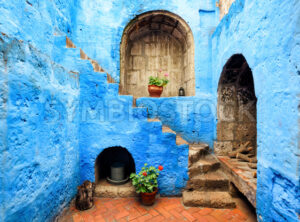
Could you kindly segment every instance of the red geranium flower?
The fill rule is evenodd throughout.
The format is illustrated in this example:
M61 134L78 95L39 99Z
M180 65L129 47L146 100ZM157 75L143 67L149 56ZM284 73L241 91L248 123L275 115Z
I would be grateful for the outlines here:
M163 170L163 166L159 165L161 166L158 166L158 170L161 171Z
M143 176L147 176L147 172L143 172Z

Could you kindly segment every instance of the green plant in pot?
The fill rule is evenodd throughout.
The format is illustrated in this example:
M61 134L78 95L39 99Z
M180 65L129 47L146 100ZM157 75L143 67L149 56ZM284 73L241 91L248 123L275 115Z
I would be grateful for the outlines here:
M140 193L141 197L141 200L144 205L152 205L155 201L155 197L158 190L158 186L157 179L159 175L159 172L164 169L162 168L164 167L160 166L156 168L152 166L149 166L145 163L141 170L138 174L132 173L130 176L131 181L132 179L132 183L135 188L137 193Z
M163 91L163 87L167 85L169 81L167 78L169 74L165 73L163 78L150 76L149 79L148 87L148 91L151 97L160 97ZM161 71L160 72L161 74Z

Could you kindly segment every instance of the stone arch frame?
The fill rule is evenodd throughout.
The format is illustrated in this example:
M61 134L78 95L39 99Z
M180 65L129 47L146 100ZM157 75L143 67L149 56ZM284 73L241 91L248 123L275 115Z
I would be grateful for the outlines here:
M170 36L170 38L180 42L183 48L182 65L182 69L179 75L170 76L171 81L162 95L166 97L171 96L178 96L178 91L181 86L185 88L186 96L195 96L195 52L194 39L192 31L188 24L179 16L173 13L163 10L157 10L155 11L149 11L137 16L128 23L123 32L120 45L120 79L119 94L124 95L132 95L135 97L141 97L148 96L147 88L148 82L148 76L144 76L140 87L135 83L131 87L127 82L132 83L133 75L128 73L126 69L127 60L127 55L131 41L144 35L150 34L152 30L149 27L149 30L144 29L145 33L140 34L136 36L132 35L136 29L139 29L139 25L149 22L146 26L152 27L153 23L159 26L159 30L160 32ZM156 24L154 19L159 17L163 17L168 21L163 21L163 24ZM170 26L172 26L172 30L170 32ZM168 29L166 24L170 25ZM168 86L174 84L171 88ZM168 72L171 70L163 70ZM165 31L162 27L165 27ZM176 81L177 85L174 85ZM141 89L143 93L140 93Z
M253 73L245 57L241 54L233 54L227 61L223 68L219 79L217 93L218 96L217 101L217 140L214 147L216 155L228 155L229 152L239 148L239 146L247 141L250 141L250 145L254 148L253 154L256 155L257 151L257 107L256 109L257 100L255 92Z
M128 158L128 163L126 163L126 168L127 168L125 173L126 173L128 177L131 173L135 173L136 171L136 167L133 155L129 152L129 150L121 146L112 146L104 149L99 153L95 159L94 164L95 184L99 183L100 179L104 179L107 175L106 169L101 169L101 167L107 167L107 165L111 164L113 161L118 160L121 158L117 153L123 152L122 153L128 155L124 158ZM113 155L113 159L110 159L104 158L108 155ZM101 162L102 160L106 162Z

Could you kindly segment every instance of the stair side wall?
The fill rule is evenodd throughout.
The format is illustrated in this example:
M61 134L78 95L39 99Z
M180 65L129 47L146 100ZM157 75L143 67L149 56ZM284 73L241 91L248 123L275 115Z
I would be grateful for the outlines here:
M95 162L97 157L104 149L117 146L120 146L127 149L134 159L137 173L145 163L157 167L161 164L164 168L159 177L159 192L163 195L180 195L182 190L185 186L188 179L188 145L177 146L175 135L171 133L162 133L162 122L148 122L146 109L132 107L133 100L133 96L120 96L116 93L107 90L111 84L103 80L100 73L90 73L87 71L80 75L80 123L79 134L80 156L80 174L81 182L87 179L93 181L95 180ZM119 88L113 87L114 91Z
M148 109L148 118L158 118L164 125L168 126L177 133L185 140L190 143L197 143L202 142L207 143L211 148L213 145L214 134L215 116L215 106L211 97L207 95L203 95L202 97L171 97L153 98L149 97L139 98L135 101L138 107L144 107Z

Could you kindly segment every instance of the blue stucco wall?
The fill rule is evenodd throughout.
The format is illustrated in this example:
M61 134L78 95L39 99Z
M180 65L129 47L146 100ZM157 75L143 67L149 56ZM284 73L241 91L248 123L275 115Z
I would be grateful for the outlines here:
M79 89L78 80L62 66L53 62L52 56L55 57L56 42L60 35L65 35L71 32L70 26L71 17L69 1L0 1L0 6L0 107L0 159L1 163L0 176L0 221L49 221L68 204L75 194L79 179L78 119L74 118L70 115L79 103Z
M148 11L159 10L165 10L176 14L185 20L190 27L193 33L195 49L195 67L196 89L196 94L206 92L210 90L209 84L211 76L209 71L211 67L210 64L210 49L209 34L217 24L218 20L218 14L215 8L215 0L204 0L200 1L196 0L175 0L165 1L155 0L146 2L133 0L126 1L122 0L113 1L95 0L93 1L87 0L78 1L76 8L78 12L76 19L75 32L72 33L72 40L76 45L84 50L88 56L96 60L118 83L120 76L120 45L123 32L128 23L138 15ZM200 9L208 13L199 13ZM209 15L209 19L205 18Z
M177 131L189 142L207 142L211 147L216 136L216 116L217 86L222 68L232 54L243 53L253 73L257 99L258 170L257 213L260 221L296 221L299 213L299 118L299 51L299 0L283 1L236 0L227 16L218 24L218 11L213 0L194 0L146 1L62 0L40 1L36 0L18 1L0 1L0 150L1 170L0 219L4 221L49 221L74 197L77 185L85 179L94 180L94 169L95 159L106 147L123 146L133 155L137 172L145 162L157 166L161 164L164 168L159 179L160 193L166 195L178 195L188 179L187 170L188 150L186 145L179 146L175 145L175 135L161 132L162 123ZM132 108L132 96L118 96L118 84L107 84L105 73L94 73L89 62L80 60L79 49L65 49L65 35L69 36L76 45L84 50L89 57L98 61L100 65L118 81L120 64L120 42L124 28L136 15L153 10L166 10L181 16L190 26L194 36L196 97L144 98L137 99L137 106L150 108L147 114L145 108ZM159 117L162 122L148 122L146 117Z
M185 186L188 179L187 171L188 169L188 145L183 145L177 146L176 141L175 134L169 133L162 133L162 122L148 122L146 108L132 108L133 96L118 96L118 84L108 84L106 81L106 73L95 73L88 67L80 77L80 122L79 138L80 140L80 175L81 181L88 180L95 181L95 162L98 155L106 148L118 146L126 148L132 156L138 173L145 163L155 166L163 165L164 169L161 173L159 179L159 192L163 195L179 195Z
M185 139L190 142L205 142L212 146L214 137L213 129L215 124L216 118L208 117L204 117L208 112L215 113L214 109L209 110L200 104L207 103L205 106L212 107L216 104L212 104L211 93L211 42L210 36L218 22L218 11L216 9L214 0L198 1L153 1L149 2L129 1L122 1L122 0L110 2L100 0L92 1L84 0L77 3L76 7L78 11L74 31L71 36L72 41L79 47L82 48L89 57L95 60L118 82L120 77L120 45L123 32L128 23L138 15L153 10L166 10L176 14L185 20L192 30L194 40L195 54L195 73L196 97L191 97L183 99L151 100L159 104L163 101L169 101L170 104L176 102L176 108L172 110L176 116L181 117L174 122L163 116L170 111L156 113L162 121L163 123L180 132ZM187 111L180 111L187 106ZM200 114L204 111L204 115Z
M132 96L117 96L119 88L109 89L110 85L103 84L103 77L93 77L81 75L80 80L80 100L83 111L80 115L86 117L86 112L96 115L98 108L108 115L100 116L101 120L81 120L80 129L80 152L81 180L87 179L94 180L94 165L96 157L106 148L116 146L125 147L132 155L136 163L137 172L145 162L156 165L161 164L167 165L160 177L160 193L167 195L179 195L187 179L187 169L188 155L186 146L179 147L175 145L175 139L173 134L161 134L161 123L148 123L146 117L159 117L163 123L178 131L190 142L206 142L212 145L214 135L213 131L215 118L212 112L209 94L211 79L209 73L211 61L210 52L210 35L217 22L218 15L215 9L215 0L201 1L153 1L149 2L129 1L114 1L109 2L101 0L93 1L82 0L76 4L77 13L74 31L70 37L75 44L82 49L91 58L95 60L118 82L120 77L120 44L123 32L128 23L138 15L148 11L157 10L167 10L180 16L189 24L194 36L195 53L196 93L199 98L187 97L185 99L175 98L153 100L146 98L137 100L137 106L148 107L149 102L154 103L160 107L158 113L154 114L150 111L147 116L142 119L137 119L132 112L144 109L132 109ZM125 118L120 121L111 119L111 106L116 107L120 116ZM169 118L168 114L172 114L176 121ZM207 106L201 105L208 102Z
M239 53L243 54L252 70L255 84L255 90L257 98L257 153L258 159L257 204L258 220L263 221L298 221L300 206L299 199L299 109L300 81L299 68L300 56L299 37L300 25L300 2L296 0L288 1L282 1L236 0L229 12L223 19L212 36L212 60L213 68L212 88L216 102L218 81L223 67L228 59L234 54Z
M148 111L148 118L158 118L164 125L168 126L177 133L181 135L184 139L190 143L194 143L203 142L208 143L212 148L213 144L214 135L215 119L215 115L216 107L211 97L207 95L203 95L200 97L174 97L154 98L148 97L142 98L138 98L136 101L137 106L142 107L146 107Z

